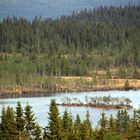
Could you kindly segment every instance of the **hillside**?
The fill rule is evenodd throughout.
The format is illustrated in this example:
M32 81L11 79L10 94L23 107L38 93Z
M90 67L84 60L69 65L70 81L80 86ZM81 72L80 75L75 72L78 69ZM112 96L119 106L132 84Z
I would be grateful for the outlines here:
M140 6L129 5L125 7L102 7L95 9L85 10L77 13L75 12L70 16L66 16L56 19L48 19L42 20L36 16L32 22L24 18L12 17L14 18L7 17L0 22L0 89L2 90L9 88L13 89L19 86L26 88L36 89L47 87L51 82L48 77L77 76L83 77L84 76L94 77L98 81L103 81L99 79L109 80L114 79L131 79L140 79ZM54 84L60 84L58 79L57 83Z

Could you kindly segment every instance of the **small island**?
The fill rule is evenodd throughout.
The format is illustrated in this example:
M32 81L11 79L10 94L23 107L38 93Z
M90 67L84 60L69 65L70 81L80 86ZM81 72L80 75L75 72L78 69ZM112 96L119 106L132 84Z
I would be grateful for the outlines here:
M124 97L117 98L119 97L112 97L109 95L110 96L106 96L100 97L101 96L91 97L85 96L85 101L82 102L82 101L76 98L71 99L67 97L62 99L62 103L60 104L56 104L59 106L75 107L90 107L102 109L107 109L105 110L112 109L131 109L134 107L131 105L132 101L128 98Z

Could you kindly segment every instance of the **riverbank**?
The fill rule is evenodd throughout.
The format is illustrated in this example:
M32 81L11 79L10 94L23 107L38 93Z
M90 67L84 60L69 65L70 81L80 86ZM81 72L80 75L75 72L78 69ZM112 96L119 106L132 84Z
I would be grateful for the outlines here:
M24 97L39 96L46 96L50 93L67 92L83 92L100 91L119 90L125 90L125 84L127 80L127 79L99 79L101 80L97 79L96 80L92 77L53 77L53 79L50 79L50 83L43 84L39 85L25 86L19 85L12 87L13 86L1 87L0 92L0 98ZM130 79L128 79L129 86L129 89L136 90L140 89L140 80Z

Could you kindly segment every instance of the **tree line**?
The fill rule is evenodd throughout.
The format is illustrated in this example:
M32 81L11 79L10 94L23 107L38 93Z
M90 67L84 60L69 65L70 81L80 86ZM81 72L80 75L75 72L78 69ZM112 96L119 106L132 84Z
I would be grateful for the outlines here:
M82 101L75 97L76 98L72 98L66 97L62 98L61 101L62 103L60 104L71 105L69 104L74 104L81 105L79 104L84 105L89 105L102 106L104 107L109 105L114 106L122 106L120 105L125 106L131 106L129 105L133 102L128 98L122 97L118 98L120 97L111 97L110 95L108 96L102 96L104 97L99 96L91 97L85 96L85 101L82 102Z
M37 123L31 106L27 104L24 111L19 101L17 104L16 110L12 110L14 109L10 107L3 107L1 114L0 129L0 139L3 140L27 140L31 139L36 140L110 140L108 139L115 140L125 140L123 139L132 140L138 140L140 137L140 108L136 110L134 110L132 115L130 116L126 110L119 110L116 115L116 117L115 117L111 114L109 118L107 118L104 112L101 114L99 122L97 127L93 127L93 125L90 120L90 115L88 110L86 115L85 120L82 121L79 115L76 116L76 118L73 118L72 114L67 111L69 110L65 110L62 116L60 116L59 110L56 104L55 100L52 100L50 106L48 114L48 122L46 127L45 128L41 128ZM47 118L47 113L46 116Z

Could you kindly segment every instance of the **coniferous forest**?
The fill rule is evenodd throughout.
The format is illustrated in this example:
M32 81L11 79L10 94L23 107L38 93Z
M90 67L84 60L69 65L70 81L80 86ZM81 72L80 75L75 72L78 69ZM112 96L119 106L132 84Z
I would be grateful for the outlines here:
M33 85L43 87L47 85L49 81L43 77L52 76L92 76L97 74L93 71L106 70L108 78L114 75L118 78L125 78L140 79L140 74L139 70L140 64L140 5L129 5L125 7L101 7L96 9L84 10L80 12L73 12L73 14L69 16L62 16L61 18L53 19L50 18L41 20L41 17L36 17L31 21L27 20L26 18L8 17L0 21L0 88L17 85L24 86L32 86ZM115 73L111 71L108 69L116 69Z
M140 5L132 5L130 4L126 6L112 7L114 6L106 7L108 6L88 10L86 9L79 12L74 11L70 16L62 16L55 19L48 18L44 19L36 16L33 20L29 20L23 17L6 17L0 21L0 98L5 97L9 97L6 93L10 94L10 96L15 97L26 94L35 93L40 94L43 90L45 94L51 92L51 93L67 91L92 91L99 90L122 89L127 90L140 88ZM19 101L16 108L8 107L3 106L0 118L0 140L140 140L140 107L132 111L131 116L124 107L118 111L116 115L111 114L108 118L103 111L101 114L99 122L93 122L88 110L84 120L79 114L75 117L66 109L61 116L57 105L62 105L51 99L48 115L46 111L46 128L39 125L31 106L27 104L24 109ZM124 98L127 107L131 101L127 98ZM107 98L103 97L101 101L105 100L108 106ZM82 104L83 108L89 106L89 104ZM94 103L95 98L99 101L97 97L91 98Z
M31 139L36 140L125 140L139 140L140 138L140 108L136 110L133 111L133 115L130 116L126 110L119 110L115 117L112 114L108 119L105 115L104 112L100 115L100 119L98 123L98 126L94 127L90 120L91 120L88 110L86 115L85 120L81 120L80 116L78 114L75 119L73 117L69 111L65 110L62 116L60 116L58 108L56 104L55 100L51 100L50 108L48 114L48 122L43 122L47 124L45 128L41 128L36 121L35 116L32 110L32 107L28 104L26 105L24 109L23 108L20 103L20 102L17 103L17 107L14 111L13 108L9 107L3 107L2 112L0 124L0 140L27 140ZM46 117L47 119L47 115L46 113Z

